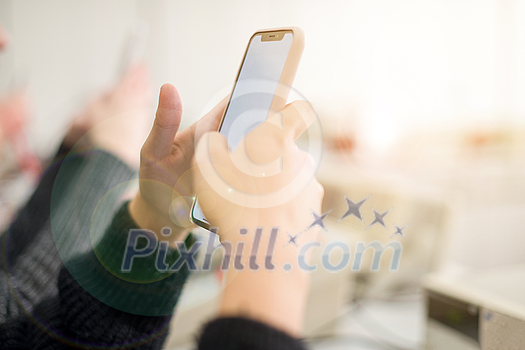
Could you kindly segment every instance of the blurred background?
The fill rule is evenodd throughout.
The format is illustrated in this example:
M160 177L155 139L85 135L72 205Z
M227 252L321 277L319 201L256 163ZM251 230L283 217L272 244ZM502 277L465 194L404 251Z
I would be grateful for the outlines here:
M420 289L422 275L437 272L454 276L481 270L525 263L525 30L525 0L423 0L228 1L108 0L74 1L0 0L0 23L11 35L11 45L0 57L0 95L24 88L31 103L26 137L39 160L49 158L57 149L73 117L94 93L116 82L134 54L147 63L155 92L165 81L176 85L184 103L184 126L192 123L231 88L249 37L258 29L295 25L305 30L305 48L294 86L316 108L323 130L324 153L318 175L326 189L325 210L332 209L329 234L349 242L378 240L386 244L394 239L404 244L400 272L358 273L341 274L335 282L320 282L319 305L325 311L327 283L334 283L341 302L333 307L335 313L346 309L351 301L369 297L379 300ZM412 349L423 339L423 307L418 298L405 312L414 317L387 327L400 327ZM372 195L362 208L364 222L348 220L336 222L346 209L343 194L356 201ZM372 207L381 212L393 208L386 218L387 230L377 225L366 231L365 226L373 220ZM395 225L406 225L405 237L391 237ZM23 201L23 185L7 201ZM375 347L362 348L383 348L385 342L376 341ZM336 345L311 343L322 348Z

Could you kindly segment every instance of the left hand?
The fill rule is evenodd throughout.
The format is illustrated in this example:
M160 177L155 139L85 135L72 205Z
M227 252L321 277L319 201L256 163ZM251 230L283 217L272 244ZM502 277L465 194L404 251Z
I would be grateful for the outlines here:
M149 135L142 148L139 175L140 190L130 204L130 213L140 227L154 231L158 235L163 227L168 227L172 229L172 235L162 239L177 240L184 239L183 235L187 232L186 228L192 225L189 219L189 211L191 207L194 190L193 177L191 167L196 143L205 132L217 130L219 124L225 108L227 99L223 100L212 110L200 120L184 130L178 132L182 116L182 103L176 88L170 84L164 84L160 91L158 107L155 120ZM173 211L172 202L177 205L177 212Z

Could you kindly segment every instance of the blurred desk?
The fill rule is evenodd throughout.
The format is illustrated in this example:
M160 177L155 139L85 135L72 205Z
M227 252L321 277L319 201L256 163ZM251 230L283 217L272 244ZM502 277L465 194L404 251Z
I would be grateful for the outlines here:
M374 300L368 300L352 306L348 306L348 309L342 317L338 326L337 335L332 337L307 341L308 347L313 350L321 349L326 350L352 349L357 350L393 350L397 349L416 350L423 349L425 318L425 310L422 295L410 295L404 299L384 301Z

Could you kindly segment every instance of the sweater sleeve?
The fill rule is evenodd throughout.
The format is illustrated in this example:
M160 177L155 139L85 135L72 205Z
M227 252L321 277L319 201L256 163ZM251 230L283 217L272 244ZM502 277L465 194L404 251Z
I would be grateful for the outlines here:
M118 276L115 267L125 249L129 231L137 228L129 214L126 204L121 206L114 215L116 205L119 201L126 183L134 177L133 171L111 154L95 150L83 152L71 152L44 178L49 180L39 186L43 191L27 209L27 217L19 221L26 225L15 232L24 249L19 252L6 245L9 272L5 281L0 286L7 290L6 296L16 304L22 305L21 312L4 323L0 322L0 349L58 349L84 347L124 347L142 349L160 348L165 338L171 314L189 273L185 266L176 271L159 275L153 270L155 255L142 258L126 276ZM28 229L32 223L31 208L40 208L39 202L45 210L42 221L48 220L42 229L34 229L37 239L29 246ZM168 250L164 261L169 264L178 258L178 251ZM55 288L42 299L43 288L51 285ZM155 276L149 281L137 281L136 276ZM35 297L36 302L28 304L26 295ZM0 312L5 302L3 293L0 297ZM26 289L28 293L20 294L20 284ZM29 283L19 284L22 277ZM11 238L15 231L10 231L7 237ZM191 237L185 242L191 245ZM42 246L42 241L50 243ZM17 258L11 262L10 257Z
M34 192L25 205L20 209L9 228L0 236L0 324L9 322L26 313L31 313L33 308L43 300L58 293L57 282L62 263L56 247L50 222L51 213L55 218L55 227L57 220L61 222L61 230L68 233L73 232L78 236L89 220L97 204L111 189L136 177L136 172L116 157L100 151L74 151L62 145L59 150L42 175ZM71 210L79 207L80 203L83 211L77 210L78 215L71 215ZM89 179L83 176L89 172ZM89 180L97 185L92 185Z
M50 203L53 186L62 162L64 158L70 150L61 145L57 153L49 165L42 173L38 184L33 193L27 202L18 212L15 218L8 229L11 235L9 251L11 258L9 263L15 264L18 257L22 255L29 245L42 229L49 219L50 213ZM6 241L7 232L0 241L0 248L3 253L7 250ZM0 264L3 268L3 259Z
M226 318L218 318L205 325L198 341L198 350L225 349L278 350L305 350L306 348L301 341L280 330L263 323L248 318L236 317L230 317Z
M172 313L189 273L187 266L147 283L137 283L123 280L109 271L113 254L117 256L126 244L129 230L138 228L130 216L126 202L116 214L99 244L91 251L77 257L60 272L58 284L59 294L56 298L50 298L37 305L32 315L7 325L3 331L9 337L4 344L10 348L44 349L103 348L160 349L165 341ZM129 279L155 273L154 256L143 257L143 263L137 265L138 269L132 269ZM176 250L169 250L166 256L165 262L173 263L180 257ZM185 243L189 246L193 242L191 234ZM120 307L135 312L126 312ZM97 250L102 252L95 254Z

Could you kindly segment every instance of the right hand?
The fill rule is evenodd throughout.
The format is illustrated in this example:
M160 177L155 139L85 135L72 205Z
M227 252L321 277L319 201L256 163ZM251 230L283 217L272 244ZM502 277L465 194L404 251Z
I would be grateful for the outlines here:
M299 248L288 242L288 234L295 235L302 231L298 241L299 246L307 241L317 240L318 228L306 230L312 221L311 209L320 213L324 189L314 177L315 167L311 156L298 148L294 141L313 121L315 117L312 107L305 101L296 101L286 106L282 111L282 125L279 121L280 114L275 114L246 136L246 148L242 144L231 154L225 137L215 131L206 135L198 143L195 155L195 184L197 197L207 219L213 226L218 227L218 233L222 242L229 241L236 251L232 258L239 254L238 248L242 242L244 246L241 260L245 269L240 269L230 266L225 275L225 288L222 295L220 312L223 317L249 317L276 327L296 336L300 335L309 284L308 274L300 269L297 263ZM256 228L264 228L256 259L261 269L252 269L248 265ZM280 228L272 256L274 268L268 269L261 256L268 251L272 228ZM240 235L240 228L248 228L248 234ZM283 266L291 265L290 271L284 271Z
M221 238L233 229L245 226L260 226L271 227L282 226L297 231L305 229L312 219L311 210L320 212L323 193L323 188L315 178L315 165L312 157L306 152L300 150L294 141L314 120L315 114L310 104L304 101L296 101L284 107L281 113L275 113L246 136L246 148L242 143L231 154L226 138L218 132L211 132L204 136L197 145L195 163L196 193L207 220L214 226L218 227Z

